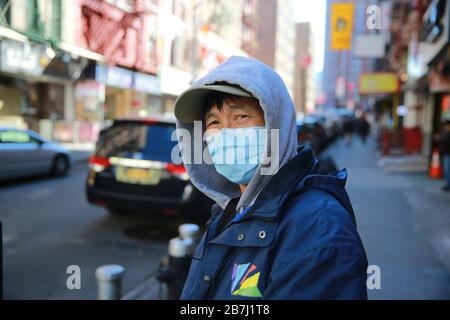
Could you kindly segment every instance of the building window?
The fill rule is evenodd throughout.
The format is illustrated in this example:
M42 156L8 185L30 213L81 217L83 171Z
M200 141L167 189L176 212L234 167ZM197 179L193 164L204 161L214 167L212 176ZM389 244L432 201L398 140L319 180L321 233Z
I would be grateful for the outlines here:
M40 21L40 17L39 13L38 2L37 0L30 0L27 6L27 15L29 23L28 27L28 31L31 32L39 34L42 28L42 25Z
M11 20L11 4L10 0L0 0L0 26L10 26Z
M61 33L61 15L62 7L61 0L54 0L42 2L37 0L30 0L26 2L26 15L28 23L26 30L23 30L33 39L39 41L50 39L56 41L60 39Z

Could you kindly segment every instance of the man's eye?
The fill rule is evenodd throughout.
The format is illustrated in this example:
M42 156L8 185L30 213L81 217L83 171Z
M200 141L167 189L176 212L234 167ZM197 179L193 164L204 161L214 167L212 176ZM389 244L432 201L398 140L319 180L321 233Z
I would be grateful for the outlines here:
M209 127L209 126L218 124L220 123L216 120L212 120L214 121L211 121L207 123L207 127Z
M246 118L249 116L247 115L239 115L238 118L241 119Z

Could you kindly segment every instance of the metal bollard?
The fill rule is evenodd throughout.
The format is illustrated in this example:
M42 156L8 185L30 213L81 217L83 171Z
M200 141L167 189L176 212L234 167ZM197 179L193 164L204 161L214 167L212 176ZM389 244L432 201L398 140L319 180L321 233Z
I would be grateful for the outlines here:
M191 239L182 239L178 237L176 238L172 238L169 242L168 252L170 257L177 258L184 258L188 256L193 243Z
M105 265L96 269L95 274L97 279L98 287L98 300L121 300L122 280L125 270L123 266L117 265Z
M173 300L174 299L179 299L189 269L199 230L198 226L194 224L184 224L179 227L180 236L169 241L168 252L168 256L163 257L158 275L156 276L159 281L166 286L165 299Z
M188 246L188 250L187 254L188 256L192 256L194 254L194 250L196 245L198 241L198 237L200 229L198 225L194 224L183 224L179 226L179 238L183 239L184 240L190 240L191 244Z
M195 242L197 239L200 229L198 225L194 224L183 224L179 226L179 234L181 239L191 239Z

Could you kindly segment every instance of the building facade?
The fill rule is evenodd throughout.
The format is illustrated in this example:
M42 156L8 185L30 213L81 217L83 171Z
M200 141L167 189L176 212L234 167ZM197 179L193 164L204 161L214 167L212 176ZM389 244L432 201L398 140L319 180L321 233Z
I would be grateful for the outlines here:
M0 0L0 123L34 129L48 138L68 142L94 142L98 131L113 119L127 117L144 117L171 114L176 97L190 85L193 80L219 64L231 55L249 55L241 49L244 17L244 2L239 0L228 1L210 0L204 1L167 0Z
M256 48L254 51L254 56L266 64L274 68L280 75L284 81L292 97L294 90L295 64L295 26L293 14L294 10L294 1L290 0L283 1L271 0L258 0L256 6Z
M296 23L296 51L295 58L296 64L295 68L294 93L294 102L298 115L305 115L314 112L315 108L316 88L315 84L316 80L313 63L314 55L314 41L310 23Z
M367 8L371 5L377 5L378 1L357 0L353 1L327 0L325 51L322 89L325 96L325 101L324 106L328 108L341 107L353 109L358 105L363 105L367 108L367 100L359 94L358 87L361 74L373 71L375 62L373 59L365 59L357 58L354 53L354 42L355 36L370 33L367 27ZM354 4L353 18L352 41L350 49L337 51L332 49L331 44L331 28L332 30L331 20L333 4L345 2Z

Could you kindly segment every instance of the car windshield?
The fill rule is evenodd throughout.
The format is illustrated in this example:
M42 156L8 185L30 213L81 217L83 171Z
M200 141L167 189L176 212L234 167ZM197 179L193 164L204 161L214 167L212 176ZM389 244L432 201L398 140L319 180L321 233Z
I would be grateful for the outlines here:
M96 155L99 157L122 157L129 158L150 160L167 162L171 162L171 156L173 148L178 148L177 141L171 141L172 132L176 129L174 125L161 123L161 124L125 123L115 123L112 127L108 128L101 132L97 145L97 150Z

